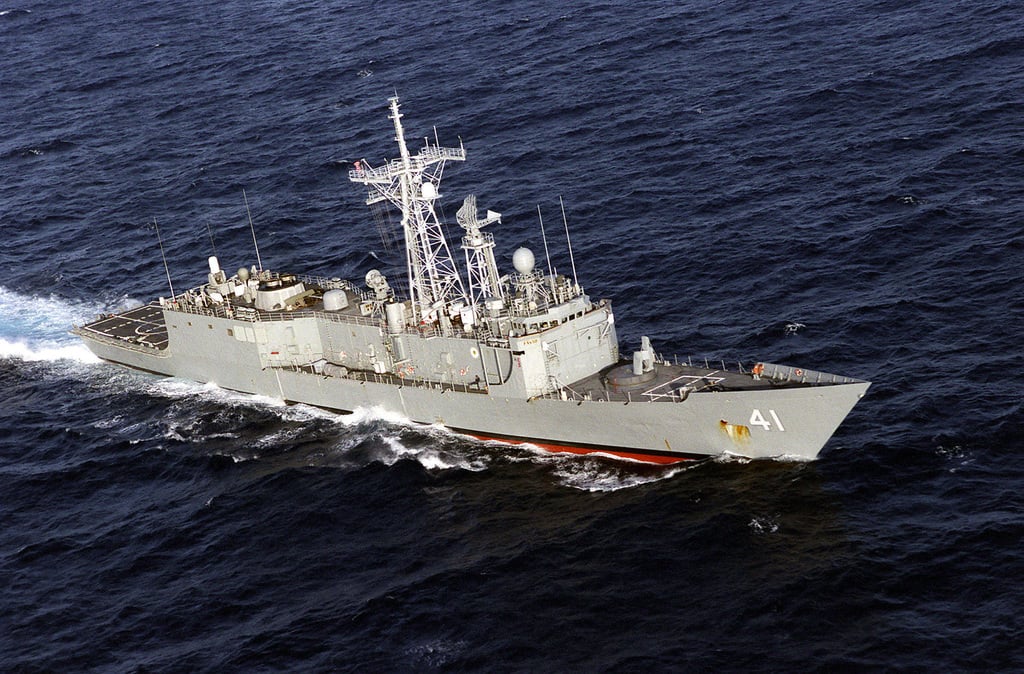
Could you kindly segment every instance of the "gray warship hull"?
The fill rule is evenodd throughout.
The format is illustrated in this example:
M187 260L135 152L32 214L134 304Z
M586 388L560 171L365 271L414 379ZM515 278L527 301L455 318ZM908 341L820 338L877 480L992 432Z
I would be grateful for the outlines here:
M506 395L498 385L475 384L484 366L458 381L405 377L365 370L351 370L338 377L313 367L266 362L273 351L287 350L288 345L243 341L234 336L259 325L260 321L193 315L150 305L133 311L147 316L141 323L131 313L107 317L75 330L102 360L151 373L212 384L223 388L345 413L360 408L376 408L425 424L439 425L481 439L531 444L550 451L581 453L598 452L647 462L668 463L717 455L812 460L868 388L869 382L766 363L759 378L749 372L727 372L719 368L661 362L657 367L658 377L616 390L598 375L574 383L561 394L526 398ZM282 316L266 320L270 324L283 325ZM465 350L487 348L473 341ZM307 320L323 320L314 312Z
M451 253L436 204L444 165L465 159L465 150L429 143L414 155L407 147L397 97L389 102L400 157L374 167L365 160L355 161L347 177L369 190L368 205L387 201L401 211L408 296L401 299L378 269L367 272L364 287L336 278L310 277L264 269L256 248L256 263L229 276L211 256L206 283L148 305L104 317L74 329L100 359L153 373L214 384L224 388L345 412L373 406L423 424L437 424L481 438L530 443L553 451L598 452L662 463L716 455L813 459L869 386L867 381L763 362L734 369L673 361L657 354L645 336L630 360L621 358L610 300L592 301L578 282L567 220L564 227L573 277L554 271L544 238L547 272L535 269L534 253L523 247L512 254L513 273L499 275L493 236L482 228L501 223L501 214L489 210L479 218L475 197L469 194L457 214L465 260L465 282Z

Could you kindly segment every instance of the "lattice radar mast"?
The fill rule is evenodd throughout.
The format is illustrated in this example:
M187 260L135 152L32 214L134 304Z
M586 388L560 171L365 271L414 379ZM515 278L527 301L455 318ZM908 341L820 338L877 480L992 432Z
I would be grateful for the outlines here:
M435 201L440 197L439 186L446 161L465 161L465 148L447 148L425 141L424 147L415 155L410 155L405 140L397 96L389 100L400 156L379 167L372 168L360 161L349 173L349 180L367 185L370 194L366 203L370 205L386 200L399 208L402 215L401 222L404 233L410 295L413 302L414 315L417 320L432 317L441 307L466 297L462 279L455 265L434 206Z
M502 294L493 250L495 245L493 234L480 231L482 227L496 222L500 223L500 214L488 209L485 219L481 220L477 218L477 203L475 195L468 195L456 215L457 223L467 231L461 242L465 252L468 274L470 303L474 306L482 305L488 298L501 298Z

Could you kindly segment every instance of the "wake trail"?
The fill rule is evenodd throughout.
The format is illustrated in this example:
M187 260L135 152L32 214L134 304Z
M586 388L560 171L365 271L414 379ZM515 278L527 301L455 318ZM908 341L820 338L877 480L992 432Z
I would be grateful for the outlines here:
M0 287L0 359L14 359L29 362L49 362L70 361L88 364L100 362L77 337L68 333L74 324L81 324L92 318L104 309L98 305L74 302L56 297L37 297Z

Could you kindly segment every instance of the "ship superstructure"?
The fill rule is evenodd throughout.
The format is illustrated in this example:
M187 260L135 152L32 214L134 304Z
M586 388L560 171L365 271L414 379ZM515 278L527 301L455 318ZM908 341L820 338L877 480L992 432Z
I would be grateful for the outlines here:
M446 238L437 203L445 164L466 159L464 147L448 148L428 141L413 155L407 146L397 97L389 105L400 156L377 167L357 161L347 177L369 189L368 205L385 200L400 210L407 269L407 297L401 297L380 270L368 271L362 283L271 271L254 264L229 276L211 256L206 283L137 309L100 318L75 330L100 358L134 368L342 411L373 405L423 423L438 424L482 438L532 443L548 449L576 452L599 451L648 461L667 462L727 453L750 457L814 458L870 384L860 380L763 362L735 371L707 364L671 362L657 354L646 337L629 359L621 361L610 300L592 300L574 278L538 269L533 252L523 247L513 253L513 271L502 276L495 258L495 238L486 228L501 223L501 214L488 210L481 216L474 195L467 196L457 214L466 275L464 279Z

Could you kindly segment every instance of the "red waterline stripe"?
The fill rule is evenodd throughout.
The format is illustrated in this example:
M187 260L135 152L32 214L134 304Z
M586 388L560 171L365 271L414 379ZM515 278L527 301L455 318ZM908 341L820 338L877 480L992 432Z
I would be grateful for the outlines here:
M485 436L474 432L459 431L480 440L495 441L516 445L523 444L531 444L554 453L569 453L583 455L594 453L608 454L647 463L666 465L695 460L689 457L659 455L626 451L608 448L586 448L574 446L546 443L535 440L518 440L509 438Z

